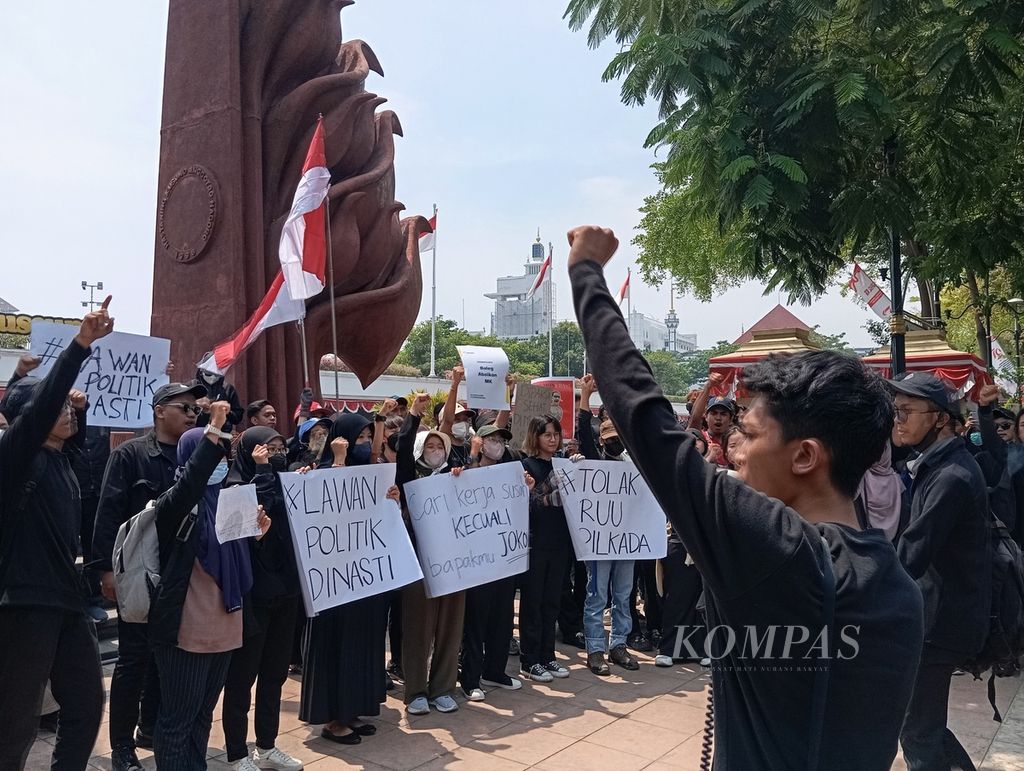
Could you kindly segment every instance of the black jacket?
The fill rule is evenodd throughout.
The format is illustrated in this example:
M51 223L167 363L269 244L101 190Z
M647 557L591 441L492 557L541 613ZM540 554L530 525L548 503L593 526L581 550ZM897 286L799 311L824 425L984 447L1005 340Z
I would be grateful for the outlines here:
M234 386L225 382L223 376L213 385L207 384L201 377L201 373L197 371L195 380L209 390L207 395L211 403L218 401L227 401L231 405L226 422L222 429L226 432L231 432L232 428L241 424L244 414L244 410L238 393ZM196 427L203 427L209 423L209 414L205 412L199 414L196 420Z
M177 646L182 611L195 559L201 524L188 516L202 499L210 476L225 453L224 447L203 438L195 449L178 481L156 500L156 513L161 569L161 581L157 596L151 605L148 627L151 644Z
M112 451L103 478L93 534L92 567L102 571L112 571L111 559L117 532L121 525L143 509L173 485L177 467L176 446L162 445L157 441L155 430L125 442Z
M879 530L862 531L840 524L811 524L780 502L763 495L705 462L692 435L680 426L643 356L635 349L618 306L609 293L600 266L587 261L570 269L576 312L606 407L630 454L704 578L709 628L728 626L740 639L726 651L726 634L708 635L720 657L713 665L716 769L805 769L807 765L814 672L812 664L820 652L810 643L790 647L788 660L783 642L789 631L809 630L813 642L824 624L821 555L821 537L827 540L836 578L835 627L840 657L832 661L819 768L832 770L888 771L896 752L898 736L913 687L923 637L921 593L902 568L893 547ZM857 641L858 649L842 641L843 632ZM751 630L763 645L748 644ZM772 643L765 642L770 630L776 632Z
M985 479L979 466L959 439L952 438L927 450L917 466L911 490L911 512L909 524L900 539L898 550L900 559L910 576L918 582L925 596L925 606L934 609L934 618L926 619L926 641L934 646L969 657L977 653L984 643L989 627L991 580L991 547L988 504Z
M48 376L35 385L31 399L0 438L0 606L46 607L69 611L81 611L84 607L84 597L75 566L81 514L80 493L67 453L42 448L90 351L73 342L62 352ZM26 485L31 479L36 488L25 498ZM84 414L79 413L79 432L85 432Z
M84 441L80 449L72 455L72 462L75 474L77 478L83 499L99 499L104 473L111 453L110 446L110 429L105 427L94 427L90 426L84 434Z

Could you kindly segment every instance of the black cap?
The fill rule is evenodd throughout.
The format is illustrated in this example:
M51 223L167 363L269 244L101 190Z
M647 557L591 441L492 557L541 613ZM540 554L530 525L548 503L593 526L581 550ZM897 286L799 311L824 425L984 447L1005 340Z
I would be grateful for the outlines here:
M735 402L731 398L725 397L713 397L708 403L706 411L708 412L712 409L718 408L728 410L731 414L735 414L736 408Z
M189 384L181 383L169 383L159 388L153 395L152 404L153 407L166 402L173 398L187 394L192 394L197 399L208 396L208 392L205 386L194 382Z
M40 381L36 376L28 376L17 381L7 389L3 398L0 402L0 410L8 422L13 422L29 403L34 395L35 387Z
M394 395L389 398L394 399L397 403L399 405L404 407L408 407L408 400L406 397L398 395Z
M910 372L900 379L888 381L890 387L896 392L911 397L924 399L931 402L943 411L953 415L959 412L959 401L943 381L929 372Z
M1017 416L1010 410L1000 407L995 407L992 412L993 418L999 418L1012 421L1015 421Z

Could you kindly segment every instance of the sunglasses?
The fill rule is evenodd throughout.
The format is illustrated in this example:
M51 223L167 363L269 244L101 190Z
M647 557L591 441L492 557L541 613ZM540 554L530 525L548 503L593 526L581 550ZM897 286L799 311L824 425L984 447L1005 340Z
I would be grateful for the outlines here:
M1014 427L1012 422L996 422L995 425L998 430L1004 430L1002 431L1010 430Z
M172 406L180 408L185 414L189 415L197 416L202 412L202 408L195 404L181 403L166 403L160 406Z

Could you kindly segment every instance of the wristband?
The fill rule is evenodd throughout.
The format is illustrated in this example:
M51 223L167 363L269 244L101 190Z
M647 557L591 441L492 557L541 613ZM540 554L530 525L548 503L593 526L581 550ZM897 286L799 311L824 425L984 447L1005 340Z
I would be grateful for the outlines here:
M212 434L222 439L230 440L233 437L230 433L222 431L211 424L207 424L204 430L204 435Z

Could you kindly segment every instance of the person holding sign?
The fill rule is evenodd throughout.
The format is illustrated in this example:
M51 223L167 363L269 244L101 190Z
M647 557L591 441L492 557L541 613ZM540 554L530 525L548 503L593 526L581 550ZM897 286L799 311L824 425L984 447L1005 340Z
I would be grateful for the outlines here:
M22 382L4 405L9 427L0 434L0 683L0 769L23 769L34 740L48 678L61 710L52 762L55 769L84 769L88 764L101 720L103 693L100 663L92 622L85 614L85 602L75 568L80 512L79 493L64 445L79 431L76 414L85 409L85 396L71 391L94 342L112 333L114 322L108 313L109 295L98 310L86 315L74 340L66 346L48 375L34 384Z
M227 474L227 433L222 430L230 410L230 403L221 400L210 405L210 419L205 429L193 428L184 433L178 443L179 478L172 487L158 498L155 505L160 557L161 581L149 613L149 631L159 672L161 698L154 739L154 756L160 771L190 771L205 768L207 747L214 708L224 686L232 652L241 647L243 635L243 599L252 587L252 571L248 543L243 539L219 544L216 534L216 511L220 488ZM257 515L258 530L265 535L272 522L267 514L260 510Z
M284 495L278 474L287 470L287 450L284 438L271 427L256 426L242 432L236 458L227 480L228 486L255 484L258 501L271 518L272 524L262 539L249 541L253 583L250 593L251 623L241 648L233 653L224 690L222 719L228 763L236 764L236 771L254 771L258 768L268 767L284 771L298 771L304 765L276 747L280 718L281 691L288 674L295 625L301 603L299 581ZM254 717L256 748L250 759L247 742L248 717L254 682L256 686Z
M527 456L522 465L536 482L530 494L530 549L529 568L522 578L520 607L521 671L526 678L540 682L551 682L554 677L567 678L570 672L555 659L555 626L561 603L562 589L572 547L566 519L553 470L552 458L559 452L562 444L562 430L560 422L549 414L531 418L523 448Z
M864 473L878 459L894 425L894 407L884 382L855 359L828 350L770 357L744 369L744 388L754 399L743 418L738 477L718 472L702 458L691 435L681 429L648 364L633 343L620 310L608 290L602 270L619 245L612 231L588 225L569 232L569 269L575 308L604 402L630 454L704 577L716 737L716 768L809 768L878 771L890 769L918 665L923 637L922 594L900 564L895 550L882 531L859 529L853 499Z

